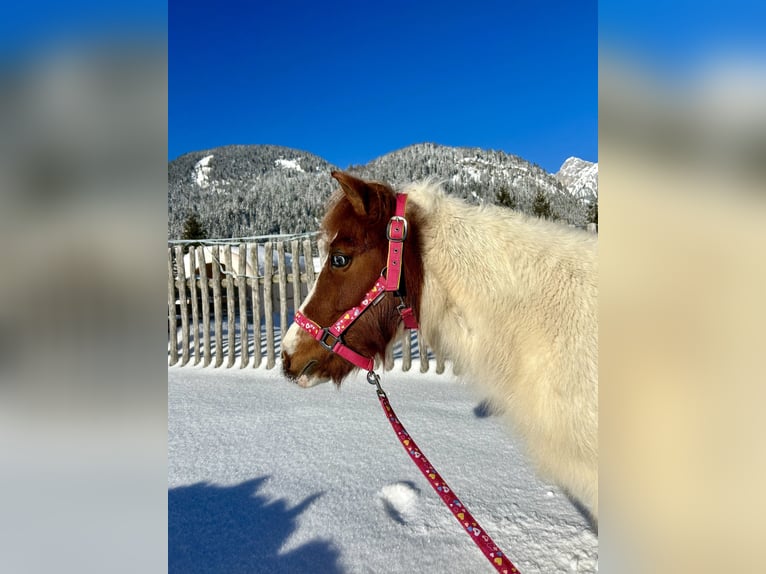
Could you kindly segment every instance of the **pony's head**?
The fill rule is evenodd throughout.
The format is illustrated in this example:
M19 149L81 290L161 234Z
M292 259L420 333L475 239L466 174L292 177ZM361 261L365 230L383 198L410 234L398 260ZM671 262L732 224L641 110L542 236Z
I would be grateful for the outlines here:
M380 277L387 263L388 249L387 228L396 208L396 193L386 184L366 181L341 172L333 172L332 176L340 183L341 188L330 198L326 214L322 223L319 244L322 261L321 270L312 289L299 312L316 325L326 328L334 323L348 310L358 305ZM354 365L321 344L305 330L294 323L287 332L282 345L282 367L285 375L303 387L310 387L332 379L337 385L354 369ZM343 334L343 343L359 355L372 358L382 357L397 333L401 320L397 307L403 302L393 293L387 292L374 304L369 306ZM417 315L422 284L422 266L415 209L411 207L407 212L408 230L404 243L404 254L402 279L406 304L412 307Z

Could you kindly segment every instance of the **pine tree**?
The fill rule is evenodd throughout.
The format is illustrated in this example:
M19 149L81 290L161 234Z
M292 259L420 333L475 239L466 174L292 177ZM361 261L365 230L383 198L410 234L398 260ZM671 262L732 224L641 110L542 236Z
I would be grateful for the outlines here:
M495 203L500 206L515 210L518 206L518 202L515 194L511 194L506 186L502 186L496 194L495 199Z
M596 199L589 202L587 210L587 223L593 223L598 224L598 203L597 199Z
M535 216L547 219L552 219L552 213L549 199L546 196L541 189L538 189L533 201L532 212Z
M187 240L203 239L206 238L206 232L196 213L192 213L185 220L183 227L182 239Z

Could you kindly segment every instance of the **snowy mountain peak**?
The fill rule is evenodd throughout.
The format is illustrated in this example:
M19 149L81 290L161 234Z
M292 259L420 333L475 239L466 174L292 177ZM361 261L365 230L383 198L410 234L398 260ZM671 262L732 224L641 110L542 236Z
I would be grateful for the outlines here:
M583 198L592 197L598 197L598 163L589 162L576 157L569 157L562 165L555 176L573 195Z

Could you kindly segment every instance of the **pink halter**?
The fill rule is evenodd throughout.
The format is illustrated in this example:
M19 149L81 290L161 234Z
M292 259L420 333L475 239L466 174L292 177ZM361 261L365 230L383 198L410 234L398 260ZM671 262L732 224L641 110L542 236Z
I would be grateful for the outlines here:
M408 234L408 224L405 214L407 194L397 194L395 215L390 218L387 228L388 250L387 265L373 286L363 297L359 304L347 310L329 327L323 328L297 310L295 316L294 322L306 331L326 349L339 355L356 366L369 372L373 370L374 358L365 357L348 347L343 340L343 334L370 306L376 303L388 292L399 292L403 265L402 261L404 242ZM412 308L405 305L403 301L397 309L406 328L417 329L418 325Z

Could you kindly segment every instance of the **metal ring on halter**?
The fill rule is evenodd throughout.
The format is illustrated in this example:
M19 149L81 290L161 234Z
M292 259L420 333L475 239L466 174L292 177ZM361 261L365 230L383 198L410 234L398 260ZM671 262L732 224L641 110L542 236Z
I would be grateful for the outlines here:
M323 328L321 331L321 337L317 339L320 344L327 350L330 352L334 352L334 348L337 343L342 341L342 336L334 336L329 330L329 328ZM327 342L329 338L333 339L335 340L330 343Z

